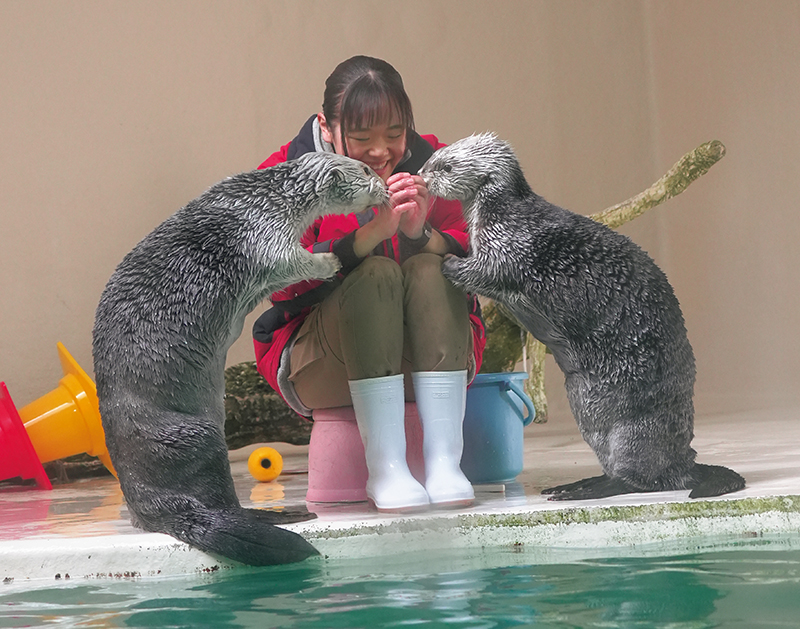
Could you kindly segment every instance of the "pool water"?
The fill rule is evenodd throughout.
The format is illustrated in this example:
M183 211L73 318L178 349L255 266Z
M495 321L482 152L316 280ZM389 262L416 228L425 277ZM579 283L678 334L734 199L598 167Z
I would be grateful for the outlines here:
M256 627L327 628L429 627L478 628L528 627L610 627L739 628L800 626L800 550L796 540L755 538L747 540L726 540L719 550L695 543L678 553L649 557L647 550L627 549L626 556L614 558L587 558L557 563L536 563L541 554L524 548L459 550L355 560L311 560L300 564L164 579L65 580L38 587L16 583L0 585L0 626L121 627Z

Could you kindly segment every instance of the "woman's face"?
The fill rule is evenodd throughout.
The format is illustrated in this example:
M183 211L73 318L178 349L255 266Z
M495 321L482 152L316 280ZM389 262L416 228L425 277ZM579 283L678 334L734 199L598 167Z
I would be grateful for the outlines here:
M405 155L406 147L406 130L404 126L392 120L377 123L366 129L353 129L345 134L345 140L347 144L347 152L342 145L340 127L338 122L328 125L324 115L320 113L318 118L322 132L323 139L333 145L336 153L348 156L364 163L372 168L378 176L386 182Z

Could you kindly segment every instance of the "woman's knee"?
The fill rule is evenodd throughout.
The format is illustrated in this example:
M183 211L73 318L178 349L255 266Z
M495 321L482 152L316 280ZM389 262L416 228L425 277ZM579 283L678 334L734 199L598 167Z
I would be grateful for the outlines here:
M399 265L393 260L389 258L380 256L372 256L365 259L348 277L358 278L381 281L395 281L402 280L402 272Z
M403 286L403 274L398 264L389 258L374 256L366 259L352 272L344 279L343 294L346 298L367 299L379 298L386 299L394 295L402 300Z
M442 257L436 254L423 253L412 256L402 266L403 277L406 288L413 286L430 287L442 284L447 281L442 274L441 269L442 261Z

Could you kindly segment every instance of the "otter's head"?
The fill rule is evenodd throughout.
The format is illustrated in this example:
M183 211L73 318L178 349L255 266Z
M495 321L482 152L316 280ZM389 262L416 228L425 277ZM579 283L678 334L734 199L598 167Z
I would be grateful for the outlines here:
M441 198L470 202L486 187L504 186L513 172L519 168L516 156L508 143L499 139L492 133L484 133L470 136L438 150L432 155L419 171L420 176L425 180L430 193Z
M297 161L307 185L312 186L320 207L319 214L328 214L358 212L370 207L383 205L389 203L389 196L384 182L371 168L356 160L336 154L316 152L303 155Z

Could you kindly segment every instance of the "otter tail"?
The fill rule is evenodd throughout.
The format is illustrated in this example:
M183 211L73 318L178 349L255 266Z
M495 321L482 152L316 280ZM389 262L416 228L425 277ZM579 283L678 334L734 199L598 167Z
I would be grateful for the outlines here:
M692 470L692 474L694 482L692 489L689 495L690 498L699 498L716 496L740 490L745 487L745 479L740 475L731 469L721 466L696 464Z
M202 551L220 555L248 565L263 566L298 562L320 553L309 542L295 533L273 525L317 517L309 513L299 514L232 507L220 509L197 508L173 515L167 520L160 518L154 520L137 514L137 524L147 530L166 533Z

